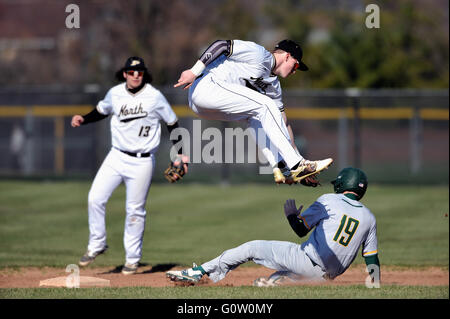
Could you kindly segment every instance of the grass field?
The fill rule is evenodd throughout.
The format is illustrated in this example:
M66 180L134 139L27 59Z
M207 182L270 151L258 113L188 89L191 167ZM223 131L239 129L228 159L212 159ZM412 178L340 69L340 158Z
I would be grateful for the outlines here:
M142 262L152 265L165 264L189 265L206 261L215 257L224 250L254 239L270 239L302 242L289 227L281 208L286 198L295 198L297 203L307 206L323 193L332 191L330 184L315 189L298 186L283 186L255 184L226 186L190 184L186 183L177 185L155 184L151 188L147 205L148 214ZM42 266L63 267L77 262L86 249L88 237L87 212L87 195L91 181L63 182L0 181L0 268L11 267ZM377 217L380 261L382 265L409 267L439 266L448 269L449 259L449 226L448 222L449 202L448 185L436 186L404 186L370 185L363 202ZM368 289L364 287L279 287L275 289L263 290L250 287L130 288L88 289L0 289L0 298L204 298L449 298L448 287L431 287L385 286L380 289ZM121 186L113 194L107 206L107 225L109 252L96 261L96 266L118 266L124 263L123 239L125 187ZM362 257L358 256L354 263L364 263ZM253 263L248 263L242 267L252 267Z
M448 297L448 287L443 286L425 287L384 285L379 289L369 289L362 285L351 285L349 286L326 286L314 287L310 286L292 287L273 287L266 289L251 286L235 287L170 287L160 288L140 287L118 288L82 288L76 289L62 288L49 288L43 289L39 288L25 289L4 289L4 296L11 298L52 298L59 299L63 298L88 299L99 298L116 299L126 298L135 299L150 298L163 299L168 298L183 299L187 298L200 299L218 298L223 299L244 299L248 298L255 299L331 299L335 298L344 299L407 299L412 298L417 299L436 299Z

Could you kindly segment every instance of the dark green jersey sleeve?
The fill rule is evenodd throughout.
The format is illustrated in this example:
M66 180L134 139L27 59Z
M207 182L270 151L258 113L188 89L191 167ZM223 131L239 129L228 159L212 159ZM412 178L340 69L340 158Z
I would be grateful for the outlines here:
M308 227L304 224L303 220L294 214L290 215L287 218L291 227L294 231L299 237L304 237L309 231Z

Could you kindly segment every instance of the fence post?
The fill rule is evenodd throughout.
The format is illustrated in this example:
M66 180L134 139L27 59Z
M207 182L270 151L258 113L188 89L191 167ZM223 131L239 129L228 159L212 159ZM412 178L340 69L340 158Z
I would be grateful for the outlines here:
M358 168L361 167L361 143L360 120L360 116L359 112L360 106L360 99L361 93L358 88L350 88L346 90L347 97L350 97L351 105L353 109L354 114L353 121L353 132L354 144L353 142L354 154L353 165Z
M410 121L410 158L410 170L413 175L417 174L420 170L422 161L421 157L422 141L422 123L420 115L420 111L418 107L414 107L413 115Z
M24 175L31 175L34 171L34 161L35 155L34 148L33 125L34 120L33 115L33 107L28 105L25 118L25 138L26 136L24 155Z
M348 156L347 158L348 152L348 116L347 111L344 107L340 112L338 123L338 166L339 170L343 169L343 168L348 166Z
M65 136L64 127L64 116L56 116L54 119L54 170L57 175L62 175L64 172L64 160L65 162L64 155L64 134Z

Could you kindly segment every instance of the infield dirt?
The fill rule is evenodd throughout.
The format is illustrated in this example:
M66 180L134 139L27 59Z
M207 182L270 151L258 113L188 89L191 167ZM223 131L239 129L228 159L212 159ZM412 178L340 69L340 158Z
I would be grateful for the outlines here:
M116 267L106 267L98 268L94 267L80 268L80 276L90 276L110 280L111 287L166 287L175 286L175 283L166 278L165 272L170 269L183 269L177 266L173 267L168 265L148 266L150 265L140 267L137 274L125 276L120 273L120 266ZM385 285L449 286L449 270L436 267L423 268L417 269L393 267L382 267L381 272L381 283ZM48 267L40 268L33 268L5 268L0 270L0 288L38 288L41 280L62 276L68 276L69 274L65 272L65 268L52 268ZM254 267L240 267L230 272L225 279L217 283L213 283L209 278L205 278L197 285L210 286L250 286L257 277L267 277L275 271L264 267L256 266ZM334 280L319 284L330 285L364 285L367 275L364 265L357 265L351 267L343 274Z

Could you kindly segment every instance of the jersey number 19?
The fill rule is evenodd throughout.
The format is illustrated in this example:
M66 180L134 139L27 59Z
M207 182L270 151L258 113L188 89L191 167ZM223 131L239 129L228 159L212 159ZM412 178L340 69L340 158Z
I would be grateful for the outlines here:
M345 247L347 247L354 235L356 231L359 224L358 220L352 218L348 218L348 216L344 214L341 220L340 225L333 239L333 240L337 242ZM341 235L342 231L345 233Z

